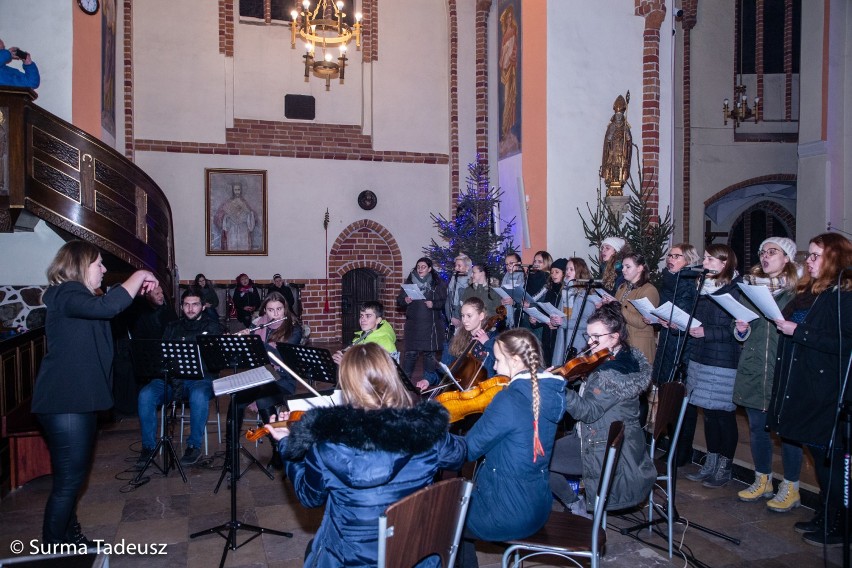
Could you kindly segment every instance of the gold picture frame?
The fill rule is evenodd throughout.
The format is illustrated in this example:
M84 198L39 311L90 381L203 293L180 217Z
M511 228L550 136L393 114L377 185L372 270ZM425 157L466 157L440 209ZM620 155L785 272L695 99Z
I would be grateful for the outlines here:
M205 172L206 256L231 256L235 255L260 256L268 256L267 170L216 169L208 168Z

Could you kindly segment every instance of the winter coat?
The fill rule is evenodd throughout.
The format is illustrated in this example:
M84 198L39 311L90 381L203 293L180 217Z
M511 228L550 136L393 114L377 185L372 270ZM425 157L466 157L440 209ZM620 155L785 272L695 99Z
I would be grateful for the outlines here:
M424 402L411 409L390 408L375 410L365 410L347 406L315 409L308 412L292 427L290 435L279 441L278 448L299 501L306 507L325 507L323 519L306 556L305 565L325 568L375 566L377 562L378 518L389 505L431 483L439 468L459 468L464 461L466 446L463 439L448 434L448 413L443 407L433 402Z
M587 510L593 508L605 456L610 425L617 420L624 423L625 433L620 457L611 485L611 491L607 506L608 511L631 507L647 499L657 475L655 467L646 448L644 432L639 422L639 396L648 389L651 381L651 367L641 351L635 348L621 349L613 359L602 364L585 382L579 394L571 389L566 391L566 411L578 421L577 432L580 439Z
M481 417L466 435L469 460L475 460L484 455L484 459L477 471L466 526L468 531L479 539L501 541L529 536L542 527L548 519L552 504L548 469L552 453L557 424L564 412L565 380L548 373L539 372L540 401L539 436L545 455L533 460L533 437L532 384L528 373L518 374L508 387L496 395Z
M425 300L414 300L409 304L405 303L406 293L402 289L397 297L397 305L405 310L406 318L404 329L404 335L405 351L441 351L445 340L445 326L442 315L447 296L447 286L433 270L433 277L430 288L424 291ZM432 301L432 308L427 307L426 301ZM412 283L412 278L409 276L405 283Z
M677 352L680 344L685 341L683 359L685 370L690 358L690 351L693 340L688 339L688 332L669 328L661 328L658 338L656 354L653 363L652 378L657 385L670 381L676 362ZM681 272L673 273L664 268L659 290L660 304L671 302L679 308L690 313L697 291L695 278L685 278Z
M447 297L444 307L444 316L447 323L451 323L452 318L460 319L460 308L464 300L463 293L467 288L469 283L469 277L467 274L461 275L453 274L450 279L447 286Z
M365 338L361 341L364 331L359 331L354 334L355 338L352 344L361 343L375 343L379 345L389 353L393 353L397 352L396 341L396 335L391 324L386 319L378 324L375 330L369 332Z
M656 350L655 331L654 326L646 324L641 313L628 300L636 300L640 298L647 298L656 308L660 302L658 291L649 281L637 288L633 288L631 284L625 281L617 290L614 295L621 305L623 315L628 327L628 344L632 347L638 348L645 356L649 363L653 363Z
M104 295L96 296L83 284L74 280L48 287L43 296L43 302L47 308L45 327L47 353L42 360L34 390L31 409L33 413L82 413L104 410L113 407L113 379L112 374L114 347L109 320L131 305L132 298L123 287L117 286Z
M746 337L742 339L743 345L734 385L733 400L734 404L748 408L757 409L765 412L768 408L773 388L775 370L776 354L780 335L775 324L763 316L751 321ZM785 290L774 298L780 309L784 308L795 295L795 290ZM756 313L761 313L744 294L739 301L745 306ZM735 332L735 338L740 339Z
M562 342L558 340L553 352L557 354L561 352L564 357L567 344L570 340L574 331L575 326L577 326L576 334L574 337L573 347L579 352L585 347L586 341L582 335L586 332L588 319L595 309L595 305L594 297L590 295L583 307L583 298L585 294L585 290L578 288L569 288L570 291L567 300L568 305L571 306L571 317L566 323L564 338ZM579 326L576 325L579 318Z
M519 270L515 272L507 272L503 277L501 281L501 286L515 298L515 294L520 294L520 292L515 292L516 289L524 289L526 284L526 279L523 271ZM506 324L507 328L518 327L521 316L524 315L523 306L515 303L506 305L507 313Z
M704 338L690 337L689 342L691 346L690 359L705 365L729 368L733 369L737 368L741 349L740 343L733 336L734 324L733 318L713 300L706 295L700 295L696 309L695 318L701 322L704 329ZM742 281L739 277L716 290L712 295L721 295L727 293L738 300L741 293L737 284Z
M40 74L37 66L34 62L22 65L22 71L8 65L12 60L12 53L7 49L0 49L0 86L24 87L32 89L37 89L40 84Z
M531 328L540 334L540 341L545 361L548 365L560 366L564 363L565 347L565 332L567 328L568 318L563 316L561 325L551 330L550 320L533 322L529 320ZM544 288L544 293L538 301L542 303L548 303L558 309L563 310L568 300L568 288L561 284L551 284ZM548 315L545 311L541 310L543 314Z
M768 423L780 436L791 440L818 445L826 445L831 435L839 394L839 370L846 371L852 345L852 292L839 292L839 314L838 309L838 291L835 286L820 293L803 321L799 322L792 336L781 335L777 351L773 394L770 403ZM838 319L841 323L842 356L839 361L841 343L838 339ZM847 400L852 399L851 389L847 394Z

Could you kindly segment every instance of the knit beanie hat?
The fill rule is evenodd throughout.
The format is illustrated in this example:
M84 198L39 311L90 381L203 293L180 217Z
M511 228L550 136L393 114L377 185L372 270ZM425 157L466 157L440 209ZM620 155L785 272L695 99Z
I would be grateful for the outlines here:
M564 273L567 269L568 260L565 258L559 258L551 264L551 268L555 268L560 269Z
M770 237L763 241L760 246L760 250L762 250L766 244L771 243L779 247L791 261L795 260L795 256L797 251L797 247L794 241L788 238L780 237Z
M611 236L603 240L602 245L608 245L612 247L616 252L620 252L624 248L625 244L625 240L619 237Z

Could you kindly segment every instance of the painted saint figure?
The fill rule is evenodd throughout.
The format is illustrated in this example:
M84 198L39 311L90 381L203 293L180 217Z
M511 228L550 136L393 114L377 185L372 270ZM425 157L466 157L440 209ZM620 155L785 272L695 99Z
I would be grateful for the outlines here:
M242 195L242 185L235 182L232 186L232 198L223 203L219 208L215 217L215 224L221 229L221 249L236 251L252 249L252 233L255 229L256 219L256 214Z
M606 131L603 147L600 177L604 179L607 186L607 196L619 196L623 194L622 189L630 174L630 168L632 156L632 138L630 126L624 116L630 97L629 90L625 98L619 94L613 105L614 112Z
M508 6L500 16L502 39L500 57L500 79L504 88L504 102L501 129L501 140L507 140L516 121L517 91L517 75L518 27L515 18L513 6Z

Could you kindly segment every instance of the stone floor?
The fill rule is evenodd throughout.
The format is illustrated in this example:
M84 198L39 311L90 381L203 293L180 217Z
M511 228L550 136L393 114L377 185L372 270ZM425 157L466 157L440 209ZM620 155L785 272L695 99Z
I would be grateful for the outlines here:
M215 425L209 429L210 454L187 471L188 480L185 484L174 469L166 477L148 469L148 483L135 488L128 484L134 475L129 471L140 449L138 421L134 418L105 425L99 433L96 455L88 486L77 511L87 536L114 545L162 545L165 554L128 554L115 549L108 559L114 568L173 566L205 567L218 565L226 541L216 534L190 539L191 534L230 520L230 497L227 480L216 495L213 491L222 469L224 444L218 443ZM737 502L736 493L746 485L737 480L716 491L680 478L676 502L683 518L743 540L739 546L704 533L693 526L678 525L675 530L677 551L674 560L667 559L664 538L644 531L636 538L621 535L617 529L633 525L634 519L611 517L604 565L632 567L658 566L767 567L814 567L823 565L822 549L807 545L791 528L794 522L810 518L812 510L802 507L787 514L772 513L761 503ZM266 534L227 554L226 567L270 566L280 568L301 566L305 547L321 521L322 509L307 510L298 503L289 483L276 472L274 481L267 478L257 467L251 466L237 484L237 516L240 521L293 533L293 539ZM3 560L30 555L40 537L43 508L52 482L49 475L31 481L0 500L0 566L6 565ZM501 546L483 543L477 546L481 567L500 566ZM738 463L747 469L749 465L747 429L742 422ZM266 464L271 454L271 445L265 441L258 446L248 442L245 447ZM841 565L841 550L836 548L828 551L828 567ZM24 552L16 555L11 551L14 541L24 542ZM806 469L802 481L806 488L813 474ZM240 530L238 539L241 543L251 534ZM703 438L700 428L696 436L696 449ZM530 565L568 565L555 562ZM223 398L221 408L225 410L228 404Z

